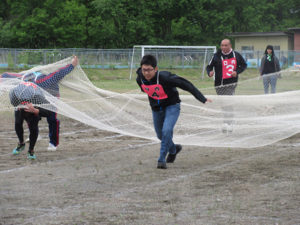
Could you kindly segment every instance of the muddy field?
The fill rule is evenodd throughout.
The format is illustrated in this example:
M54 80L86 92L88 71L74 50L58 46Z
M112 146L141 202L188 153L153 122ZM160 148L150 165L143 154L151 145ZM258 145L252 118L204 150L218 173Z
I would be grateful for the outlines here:
M97 130L66 118L62 119L60 145L56 152L47 151L48 140L47 136L48 130L45 120L40 123L40 131L42 138L37 144L36 149L37 161L26 160L26 152L14 157L11 153L16 144L17 139L12 127L1 126L0 134L0 224L144 224L182 224L186 225L201 224L250 224L300 224L300 134L273 145L254 149L204 148L192 146L185 146L174 164L169 164L167 170L156 169L156 163L159 151L159 143Z

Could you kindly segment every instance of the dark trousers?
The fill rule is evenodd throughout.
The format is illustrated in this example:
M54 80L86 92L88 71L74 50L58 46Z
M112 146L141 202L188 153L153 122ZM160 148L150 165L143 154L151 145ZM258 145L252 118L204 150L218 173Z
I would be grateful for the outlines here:
M47 120L49 127L49 135L50 143L56 146L59 144L59 136L60 122L57 118L57 113L55 112L50 111L48 117L47 115Z
M24 120L27 122L30 134L29 137L30 142L29 143L29 151L33 151L36 143L39 131L38 126L38 124L40 120L40 116L37 116L32 113L26 112L24 110L20 109L15 111L15 130L19 140L19 143L24 143L24 133L23 124Z

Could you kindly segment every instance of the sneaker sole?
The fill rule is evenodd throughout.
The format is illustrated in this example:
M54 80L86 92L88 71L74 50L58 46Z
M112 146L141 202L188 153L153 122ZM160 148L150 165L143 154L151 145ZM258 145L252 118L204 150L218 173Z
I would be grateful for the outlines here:
M36 156L35 155L33 156L29 156L28 154L27 159L32 160L36 160Z
M14 155L19 155L25 148L25 147L26 146L22 147L18 152L15 148L12 153Z
M166 163L161 163L159 162L157 166L157 169L167 169Z

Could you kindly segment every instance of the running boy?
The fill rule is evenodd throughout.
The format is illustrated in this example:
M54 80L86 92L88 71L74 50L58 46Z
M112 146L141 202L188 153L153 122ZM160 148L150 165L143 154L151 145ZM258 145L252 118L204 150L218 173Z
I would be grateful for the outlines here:
M142 91L148 95L149 102L152 109L152 113L154 126L157 137L161 140L160 154L158 161L157 168L162 169L167 169L166 163L172 163L176 160L176 155L181 151L182 147L181 145L175 145L173 142L173 130L180 113L180 101L179 94L176 88L178 87L193 94L194 97L203 103L210 102L212 101L204 97L200 91L189 81L181 77L166 71L158 71L157 62L156 58L151 55L145 55L142 59L140 65L141 66L137 71L137 76L136 80Z

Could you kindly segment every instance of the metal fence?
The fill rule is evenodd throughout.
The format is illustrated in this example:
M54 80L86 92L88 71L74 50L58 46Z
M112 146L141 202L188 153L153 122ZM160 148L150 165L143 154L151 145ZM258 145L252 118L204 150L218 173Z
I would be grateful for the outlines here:
M66 49L0 49L0 67L5 68L13 68L24 69L31 68L37 65L44 65L52 63L73 55L77 55L80 59L81 66L85 68L126 68L130 65L131 59L132 49Z
M284 68L296 65L300 65L300 51L291 51L293 50L287 51L278 51L274 50L275 54L279 60L280 64L281 67ZM265 49L260 51L240 51L240 52L246 61L248 66L248 68L258 68L260 67L261 59L264 54Z
M132 49L0 49L0 68L17 69L28 69L38 65L43 65L52 63L73 55L77 55L80 59L80 63L83 68L113 69L130 68L133 58L135 59L134 68L138 67L139 61L142 53L136 52L132 58L133 53ZM211 50L206 52L201 49L152 49L146 52L157 56L160 68L198 68L202 71L204 67L209 61L214 53ZM279 58L281 66L284 67L296 65L300 65L300 52L294 51L275 51L276 56ZM264 51L240 51L240 52L246 60L249 68L259 68L260 64L260 61Z

